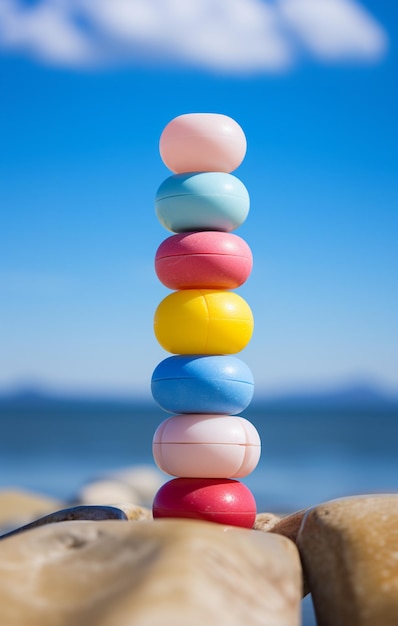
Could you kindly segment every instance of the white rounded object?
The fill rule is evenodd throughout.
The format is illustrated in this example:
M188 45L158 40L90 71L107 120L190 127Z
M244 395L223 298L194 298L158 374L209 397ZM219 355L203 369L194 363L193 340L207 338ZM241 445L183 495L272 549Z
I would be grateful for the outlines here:
M153 455L156 463L161 470L168 474L180 477L203 478L238 478L245 477L253 471L259 461L261 449L260 437L255 427L243 417L233 416L201 414L185 414L172 416L161 423L154 434L153 443Z

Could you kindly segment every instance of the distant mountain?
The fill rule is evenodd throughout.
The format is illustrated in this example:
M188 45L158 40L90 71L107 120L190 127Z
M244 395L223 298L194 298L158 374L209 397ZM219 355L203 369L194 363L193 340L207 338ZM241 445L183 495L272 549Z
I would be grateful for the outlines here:
M274 396L259 395L254 399L254 403L283 407L327 408L340 408L344 407L351 408L357 407L377 408L398 407L398 395L389 394L371 385L363 383L358 383L334 389L321 390L279 394Z
M62 393L55 390L47 390L43 388L27 386L0 391L0 404L42 405L58 403L111 403L136 404L140 406L154 402L151 397L144 397L140 395L131 394L130 396L119 394L83 393Z
M30 402L31 401L38 401L51 399L53 398L53 394L45 390L34 387L22 387L4 391L0 395L0 400L13 400Z
M398 408L398 395L389 394L373 385L365 383L359 383L333 389L307 391L291 393L287 392L274 395L268 395L256 392L251 407L264 406L281 409L299 408L308 409L326 408L331 410L341 408L367 408L371 409L380 408ZM149 396L132 394L128 396L104 394L63 394L33 386L27 386L6 391L0 392L0 404L41 405L56 403L117 403L130 404L149 407L154 404L154 400Z

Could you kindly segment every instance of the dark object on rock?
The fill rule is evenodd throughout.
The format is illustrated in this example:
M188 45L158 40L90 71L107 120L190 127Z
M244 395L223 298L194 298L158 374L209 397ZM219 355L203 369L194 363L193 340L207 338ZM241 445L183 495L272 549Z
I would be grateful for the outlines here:
M23 526L2 535L0 539L4 539L19 533L41 526L58 522L80 520L100 521L109 520L122 520L127 521L128 517L123 510L116 507L108 506L77 506L75 507L63 509L52 513Z

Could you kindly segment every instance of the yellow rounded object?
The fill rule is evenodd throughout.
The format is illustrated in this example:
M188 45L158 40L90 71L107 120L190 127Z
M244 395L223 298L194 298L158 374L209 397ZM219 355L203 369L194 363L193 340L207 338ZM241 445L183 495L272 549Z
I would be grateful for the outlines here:
M154 322L154 330L157 340L164 349L175 354L233 354L241 351L250 341L253 331L254 324L252 312L246 301L236 293L223 290L199 289L189 289L174 292L162 300L155 313Z

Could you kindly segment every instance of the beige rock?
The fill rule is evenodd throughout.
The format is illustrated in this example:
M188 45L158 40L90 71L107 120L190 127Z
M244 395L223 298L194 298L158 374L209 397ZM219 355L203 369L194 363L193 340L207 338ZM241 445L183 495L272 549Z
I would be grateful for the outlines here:
M398 495L376 495L340 499L317 506L307 512L297 538L297 544L301 553L305 572L309 582L319 626L397 626L398 622Z
M254 523L254 529L266 532L270 532L281 519L281 517L272 513L260 513L256 515L255 525Z
M122 510L125 514L129 521L133 521L152 520L153 518L152 514L152 510L138 505L126 503L122 503L120 504L116 504L115 506Z
M142 506L151 506L154 496L158 490L165 481L164 475L156 468L150 465L139 465L117 471L88 482L82 486L76 498L76 502L89 505L112 504L118 502L132 502Z
M275 520L270 520L268 528L258 528L262 530L267 530L270 532L279 534L284 536L296 543L298 532L302 522L306 510L302 510L278 519L275 515ZM303 578L303 598L309 593L309 585L304 573Z
M135 502L139 502L139 497L137 492L128 485L118 480L108 478L93 481L83 485L78 494L76 500L79 504L90 505L109 505L120 501Z
M0 624L6 626L252 626L298 626L300 622L301 570L297 549L291 541L281 536L190 520L159 520L135 523L116 521L92 522L63 522L34 529L0 542Z
M128 501L145 506L151 506L154 498L160 487L170 478L161 473L154 465L137 465L118 471L113 474L114 478L119 480L135 491L138 495L139 499L133 500L131 499Z
M2 532L20 526L63 507L65 505L61 501L48 497L19 489L0 490L0 525Z
M270 529L270 533L271 532L277 533L289 538L296 544L298 532L300 528L305 512L305 509L291 514L278 519L275 524L274 523Z

